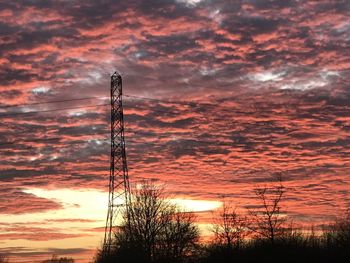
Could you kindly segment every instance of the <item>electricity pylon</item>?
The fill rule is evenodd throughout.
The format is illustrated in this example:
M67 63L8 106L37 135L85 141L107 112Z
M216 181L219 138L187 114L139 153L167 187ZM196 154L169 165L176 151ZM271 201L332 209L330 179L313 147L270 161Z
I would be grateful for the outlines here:
M103 255L106 256L110 254L113 240L112 237L114 230L114 221L117 215L120 205L115 202L124 199L126 211L127 215L130 202L130 189L126 156L124 132L124 120L122 98L122 80L121 75L116 71L111 77L110 104L111 102L111 147L110 166L109 189L109 194L107 218L106 222L103 249Z

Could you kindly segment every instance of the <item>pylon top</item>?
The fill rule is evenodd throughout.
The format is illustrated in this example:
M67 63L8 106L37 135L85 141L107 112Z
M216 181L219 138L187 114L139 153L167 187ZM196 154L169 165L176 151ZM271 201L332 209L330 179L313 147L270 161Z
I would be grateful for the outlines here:
M121 76L121 74L119 73L120 72L116 70L112 75L113 76Z

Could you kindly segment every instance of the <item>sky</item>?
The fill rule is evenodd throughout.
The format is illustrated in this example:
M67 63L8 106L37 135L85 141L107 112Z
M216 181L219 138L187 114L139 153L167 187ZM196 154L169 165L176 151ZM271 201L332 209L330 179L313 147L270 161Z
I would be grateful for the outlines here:
M230 201L242 211L257 204L252 189L272 182L276 176L281 176L288 190L282 205L295 224L320 226L330 221L350 204L350 56L350 1L256 0L194 0L62 1L0 1L0 253L9 254L13 262L39 262L53 254L75 257L77 263L87 263L102 242L106 215L109 168L109 100L110 76L116 69L121 73L123 80L126 146L131 185L135 186L144 180L150 180L164 187L173 201L199 212L201 229L205 229L210 220L210 212L220 207L223 198Z

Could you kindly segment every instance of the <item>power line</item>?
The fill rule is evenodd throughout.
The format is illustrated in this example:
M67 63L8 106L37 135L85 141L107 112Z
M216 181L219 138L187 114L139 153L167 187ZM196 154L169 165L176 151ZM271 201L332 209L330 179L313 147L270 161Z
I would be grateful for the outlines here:
M33 111L23 112L6 112L2 114L0 114L0 117L12 116L16 115L27 114L33 114L40 113L57 111L74 109L85 108L96 107L101 106L105 106L109 105L107 102L106 104L92 105L83 106L75 107L69 107L56 109L44 110ZM81 98L62 100L47 101L32 103L12 105L0 106L0 108L23 107L44 104L59 103L77 101L93 99L99 99L108 98L106 97L87 97L85 98ZM159 102L164 103L173 104L188 105L192 106L197 105L203 105L203 103L201 104L193 102L175 101L163 100L145 97L130 95L123 95L126 97L143 100L147 100ZM169 112L163 111L157 109L156 111L167 113ZM131 107L136 108L142 109L141 107L133 106Z
M54 137L50 138L42 138L27 140L22 140L20 139L7 142L0 143L0 145L10 145L22 143L43 142L48 142L58 140L57 144L85 143L91 140L109 140L108 138L104 139L93 138L86 140L80 141L78 138L78 141L70 141L72 142L65 141L61 141L62 137ZM194 143L197 143L197 145L193 145L193 147L189 147L185 149L194 149L194 148L203 146L203 144L206 144L218 146L230 146L230 144L228 143L219 143L216 141L211 141L197 140L194 138L187 138L183 137L178 139L189 140L190 140ZM155 141L149 142L142 142L135 140L130 139L126 141L127 144L131 143L132 144L139 144L153 146L164 146L163 144ZM107 132L101 132L97 133L91 134L91 136L102 135L109 135L109 133ZM170 146L178 147L185 148L180 145L179 145L173 144L175 145L167 145ZM165 144L169 143L172 141L167 141L163 143ZM84 133L80 135L84 136Z
M31 103L20 104L8 105L0 105L0 108L4 108L21 107L30 106L43 104L60 103L66 102L79 101L85 100L98 99L105 99L108 97L100 97L94 96L96 97L90 97L80 98L70 99L60 100L46 101Z
M33 114L45 112L51 112L55 111L75 109L95 107L106 106L110 104L99 104L97 105L91 105L75 107L71 107L55 109L35 111L23 112L15 112L0 114L0 117L10 116L24 114ZM192 102L178 101L164 100L145 97L130 95L123 95L126 97L143 100L147 100L159 102L163 103L187 105L193 106L194 105L214 105L216 104ZM33 105L46 104L60 102L65 102L83 100L93 99L100 98L107 98L105 97L88 97L84 98L80 98L64 100L49 101L18 105L21 106ZM29 142L33 142L37 141L40 142L44 141L61 140L58 136L57 138L53 138L32 140ZM0 145L15 144L21 141L14 141L12 142L1 143ZM153 111L168 113L173 111L168 111L156 109L151 109ZM133 105L132 108L137 108L143 110L148 110L143 108ZM93 135L98 135L97 133ZM80 143L85 143L84 141ZM205 143L204 141L200 143ZM58 142L61 143L63 142Z
M152 98L141 96L131 95L127 94L123 94L124 97L142 100L146 100L158 102L162 103L173 104L186 105L193 106L197 105L198 106L202 105L203 106L216 106L219 104L217 103L202 102L196 101L189 101L169 100ZM108 97L105 97L93 96L91 97L79 98L60 100L44 101L40 102L28 103L24 104L6 105L0 105L0 108L4 108L21 107L44 104L57 103L76 101L79 101L93 99L108 99ZM350 71L350 70L343 70L340 72L345 72Z
M104 138L100 139L96 138L92 138L87 140L80 141L69 141L71 142L65 141L61 141L61 138L59 137L55 137L51 138L46 138L38 139L24 140L18 139L20 140L15 140L7 142L0 143L0 146L7 145L13 145L23 143L43 142L48 142L58 140L57 144L68 144L66 145L75 144L80 144L87 143L90 141L88 140L93 140L106 141L110 139L108 138ZM100 135L108 135L108 133L104 132L102 133L96 133L91 136Z
M23 142L34 142L49 141L60 140L60 138L59 137L55 137L53 138L49 138L37 139L33 139L29 141L27 140L16 140L0 143L0 146L5 145L12 145L17 144Z
M95 99L107 99L107 97L92 96L94 97L76 98L72 99L58 100L46 101L30 103L10 105L0 105L0 109L3 108L10 108L23 107L37 105L57 103L88 100ZM213 103L195 102L182 101L166 100L152 98L132 95L123 95L123 96L134 99L145 100L153 101L161 103L173 104L193 106L205 106L211 105L213 106L218 105ZM0 114L0 117L23 114L31 114L43 112L49 112L59 110L64 110L82 108L100 106L101 105L89 105L87 106L73 107L56 109L44 110L33 111L25 112L12 112ZM110 104L101 104L102 107ZM137 106L132 106L135 107Z
M129 108L128 108L124 110L128 111L132 109L139 109L141 111L145 111L149 110L153 112L151 113L155 112L166 113L166 114L173 113L173 114L178 113L179 110L177 109L172 109L164 110L148 108L135 105L130 105ZM129 114L125 114L126 118L128 115Z
M66 102L79 101L95 99L106 99L109 97L91 96L93 97L76 98L72 99L56 100L46 101L42 101L31 103L18 104L10 105L0 105L0 108L8 108L23 107L37 105L45 104L60 103ZM190 106L197 105L217 105L213 103L197 102L181 101L169 100L165 100L146 97L133 95L128 95L126 94L122 96L124 96L130 98L142 100L146 100L158 102L163 103L173 104L190 105Z
M175 104L193 106L212 106L216 106L218 105L214 103L202 102L198 102L184 101L166 100L158 99L146 97L131 95L122 95L129 98L132 98L142 100L146 100L158 102L162 103Z
M46 110L35 111L21 112L15 112L0 114L0 117L4 117L18 115L25 114L27 115L41 113L50 112L66 110L76 109L85 108L91 108L93 107L106 106L111 104L98 104L96 105L91 105L75 107L70 107L54 109Z

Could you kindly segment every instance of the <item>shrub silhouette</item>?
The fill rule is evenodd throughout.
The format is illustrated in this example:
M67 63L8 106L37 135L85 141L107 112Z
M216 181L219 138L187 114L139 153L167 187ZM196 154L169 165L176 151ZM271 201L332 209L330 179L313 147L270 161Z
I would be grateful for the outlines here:
M328 230L324 235L324 237L329 247L330 246L339 248L346 247L350 248L350 210L347 210L345 214L338 218L336 220L333 224L331 224Z
M47 260L42 261L42 263L74 263L74 259L65 257L57 257L57 255L52 255L52 258Z

